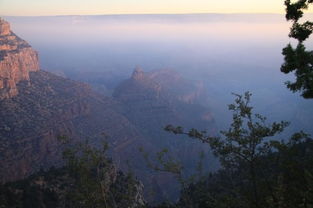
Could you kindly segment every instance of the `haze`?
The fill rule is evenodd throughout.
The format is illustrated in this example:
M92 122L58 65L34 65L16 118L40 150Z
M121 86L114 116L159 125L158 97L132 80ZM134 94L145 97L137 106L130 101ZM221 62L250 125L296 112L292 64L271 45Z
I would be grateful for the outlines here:
M128 77L136 65L140 65L146 71L163 68L169 68L181 72L186 78L196 80L204 80L208 91L207 104L211 108L217 123L221 128L226 127L230 116L226 109L228 104L232 102L231 92L242 93L247 90L253 93L254 104L258 110L274 120L288 120L293 122L290 132L301 129L313 132L309 123L313 123L312 101L305 100L297 94L293 94L284 86L284 82L293 78L283 74L279 70L283 59L281 53L282 48L289 42L288 35L290 24L286 22L283 15L273 14L196 14L192 15L115 15L93 16L65 16L43 17L5 17L11 22L12 28L18 35L29 42L40 53L41 68L76 79L87 81L92 84L97 77L86 80L82 74L110 73L116 83ZM313 46L312 38L307 41L309 48Z
M260 0L236 0L238 1L222 0L217 1L215 0L169 0L165 1L155 0L144 1L124 0L91 0L87 1L81 0L70 1L54 0L30 0L26 1L22 0L0 0L0 15L13 15L17 16L26 15L32 16L45 15L78 15L113 14L161 14L168 13L166 14L189 13L284 13L283 0L278 1L268 0L258 1Z

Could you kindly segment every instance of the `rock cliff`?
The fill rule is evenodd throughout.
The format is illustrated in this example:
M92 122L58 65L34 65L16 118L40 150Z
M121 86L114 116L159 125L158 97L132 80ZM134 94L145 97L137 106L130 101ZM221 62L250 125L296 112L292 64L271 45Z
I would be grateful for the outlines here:
M141 69L137 67L130 78L121 83L115 90L113 94L113 98L120 103L119 112L135 125L140 133L145 136L145 144L152 144L153 148L149 150L151 154L161 150L167 148L174 158L178 158L185 168L185 175L191 175L196 168L195 166L199 161L199 153L206 148L202 144L188 138L176 137L163 130L166 125L171 124L175 126L182 126L186 128L194 128L206 130L213 135L216 133L214 120L210 115L210 110L198 103L196 95L192 100L181 99L186 95L196 94L200 92L197 87L192 87L192 84L174 72L169 70L160 70L146 73ZM167 175L159 173L151 173L149 178L141 178L146 186L146 189L154 187L152 191L158 190L158 194L152 199L147 196L148 200L162 200L167 199L174 200L178 195L179 185L176 180ZM208 168L212 169L216 168L215 163L212 157L207 159L211 162L210 167L205 165L204 169Z
M17 86L19 94L12 98L0 101L0 166L2 167L0 171L0 182L11 181L23 178L37 171L41 168L45 169L54 166L60 166L61 152L57 138L60 135L66 135L76 141L82 141L89 138L91 143L97 145L102 138L103 132L109 137L108 140L112 154L116 161L123 161L117 164L119 168L126 169L126 158L131 158L140 160L139 155L135 155L138 147L144 144L144 139L138 131L135 126L130 123L128 119L115 111L116 103L110 99L99 95L92 92L90 88L85 84L60 77L41 70L39 71L30 73L30 84L26 81L21 81Z
M23 80L29 81L29 72L34 71L38 71L39 69L38 55L36 51L34 51L28 43L17 36L11 31L9 23L4 20L0 18L0 100L7 98L10 98L18 94L17 84Z
M143 70L137 67L130 78L126 80L116 87L112 97L123 105L121 112L131 121L140 124L152 126L158 126L161 128L170 123L184 126L187 128L195 127L210 130L213 135L215 132L214 118L210 115L210 110L202 105L200 99L204 93L203 89L199 83L193 84L193 83L182 78L177 72L169 70L160 70L144 73ZM139 125L141 129L146 127Z
M1 49L0 66L0 183L24 178L42 169L47 169L53 166L61 166L61 151L57 139L58 135L66 135L76 141L81 141L87 139L94 145L98 145L104 132L108 136L107 140L110 146L110 152L117 167L123 170L129 170L129 164L136 175L143 180L145 186L151 188L147 191L156 191L150 187L155 187L164 195L160 199L175 199L179 194L171 191L177 188L168 188L169 184L173 182L173 177L152 171L147 167L142 154L137 150L142 146L147 152L154 153L164 148L170 148L176 158L180 158L187 169L198 162L198 156L203 146L195 141L176 139L162 130L168 124L205 129L213 134L215 130L214 122L208 109L200 105L197 100L201 93L200 88L195 87L190 90L191 85L175 73L168 71L145 73L137 67L130 78L121 83L114 91L113 97L106 97L93 92L88 85L57 76L39 69L37 53L24 41L19 38L11 31L8 23L0 19L0 45Z
M154 82L156 82L169 92L171 96L185 103L192 104L200 103L204 103L204 98L207 97L206 92L204 89L204 85L203 81L197 81L187 80L183 78L181 74L173 70L167 69L163 69L159 70L155 70L147 73L146 75L150 80L154 80Z
M24 178L41 169L46 169L52 166L61 166L61 151L57 139L58 135L66 135L75 141L90 140L94 145L98 145L104 132L110 145L111 154L117 163L118 168L127 169L126 159L131 158L135 161L141 161L137 149L144 144L144 137L139 133L134 125L126 118L115 110L116 102L109 98L100 95L93 92L88 85L57 76L39 69L38 56L28 43L16 36L10 29L10 25L5 21L0 19L0 45L1 49L0 70L0 173L0 183Z

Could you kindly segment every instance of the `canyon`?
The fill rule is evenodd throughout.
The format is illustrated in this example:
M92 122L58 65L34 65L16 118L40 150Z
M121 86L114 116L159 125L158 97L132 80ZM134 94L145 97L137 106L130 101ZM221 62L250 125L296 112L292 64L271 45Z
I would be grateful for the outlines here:
M59 167L63 165L62 158L62 149L58 140L58 136L67 136L74 142L81 142L87 140L94 146L98 146L103 141L108 142L110 148L109 153L118 169L125 171L131 171L144 183L147 200L160 199L173 199L178 197L179 192L177 188L179 185L170 174L157 172L148 168L145 159L138 149L141 148L153 155L163 148L167 148L175 158L179 158L184 166L188 170L192 169L198 161L199 153L206 148L196 141L192 141L186 138L175 138L162 129L169 124L184 126L188 128L195 127L202 129L207 129L210 134L216 134L216 130L213 117L208 109L200 105L202 92L201 83L193 84L185 80L176 73L170 70L159 70L145 73L140 67L136 67L131 77L121 82L113 91L112 96L105 96L94 91L88 84L55 75L49 72L40 70L38 57L38 53L26 42L13 33L8 22L0 20L0 46L1 50L0 69L0 152L0 179L2 183L22 179L37 172L42 169L46 170L54 166ZM160 190L157 196L149 194L156 189ZM168 187L169 182L174 187ZM185 174L192 174L191 170ZM215 164L213 158L211 163Z

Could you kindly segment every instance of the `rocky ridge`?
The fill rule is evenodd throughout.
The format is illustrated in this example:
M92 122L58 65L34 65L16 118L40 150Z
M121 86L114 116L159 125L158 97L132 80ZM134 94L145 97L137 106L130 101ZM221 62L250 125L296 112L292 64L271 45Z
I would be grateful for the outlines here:
M9 23L1 19L0 24L0 42L1 50L0 75L0 183L22 179L42 169L46 169L52 166L61 166L62 149L60 149L57 137L61 135L66 135L76 142L88 139L92 144L97 145L104 139L103 132L107 135L106 139L109 143L112 157L117 161L118 169L127 169L126 158L130 158L134 161L140 161L140 156L137 152L138 146L150 146L144 143L144 138L130 121L115 110L117 103L111 99L93 92L87 84L82 83L57 76L39 69L38 56L28 43L15 35L10 29Z
M133 160L140 160L139 155L134 155L137 151L137 147L144 144L143 138L136 128L130 121L115 110L116 103L110 99L99 95L92 92L88 85L60 77L41 70L39 71L30 73L30 84L26 81L21 81L17 86L20 93L12 98L0 101L0 144L0 166L2 167L0 173L0 182L11 181L24 178L38 170L60 165L62 151L59 147L59 143L57 137L61 135L66 135L74 141L81 141L88 139L95 145L99 144L100 140L105 139L102 135L104 133L108 136L108 140L112 154L116 161L124 161L119 164L119 168L126 169L125 158L133 158Z
M183 137L175 137L162 129L169 124L176 126L182 126L187 129L192 128L196 128L205 130L213 136L216 132L214 121L210 113L209 109L198 103L197 96L190 100L183 99L185 95L196 94L200 93L196 86L190 90L190 83L185 80L176 73L169 70L161 70L150 72L145 72L140 68L136 67L130 78L122 82L115 90L113 94L113 99L120 103L119 112L137 127L138 131L144 136L146 143L152 144L153 149L148 151L151 155L165 148L172 154L173 158L178 158L184 167L186 175L193 174L199 161L199 154L204 148L203 144ZM160 173L154 173L149 177L147 182L143 177L144 184L154 185L159 190L156 198L159 200L169 199L173 200L178 196L179 184L172 178L168 175L164 175ZM206 154L210 161L210 167L205 165L204 169L212 169L216 168L216 162L210 154ZM152 180L156 184L150 184ZM180 88L185 85L185 89Z
M168 184L173 182L173 178L167 174L153 173L147 166L143 156L138 149L142 147L148 152L155 153L168 146L175 156L185 161L186 167L196 163L202 145L194 141L175 139L163 130L164 126L170 124L209 130L214 133L214 121L208 114L208 109L198 104L195 96L188 100L182 98L194 94L199 95L198 89L187 91L189 84L176 74L168 71L146 73L138 67L134 70L132 77L123 82L114 90L113 97L107 97L97 94L86 84L61 77L39 69L38 56L28 43L17 37L9 28L9 24L1 19L1 45L0 78L0 129L0 183L22 179L42 169L47 169L53 166L61 166L61 151L56 137L66 135L74 141L82 141L87 139L94 145L99 145L104 132L110 147L110 153L118 169L129 171L129 164L134 172L143 182L146 187L150 187L149 191L156 191L150 188L154 186L164 194L163 199L175 199L168 188ZM183 90L178 91L182 86L186 86Z
M39 66L38 55L36 51L34 51L28 43L17 36L11 31L9 23L4 20L0 18L0 100L7 98L10 98L18 94L17 84L22 80L29 81L29 72L34 71L39 71Z

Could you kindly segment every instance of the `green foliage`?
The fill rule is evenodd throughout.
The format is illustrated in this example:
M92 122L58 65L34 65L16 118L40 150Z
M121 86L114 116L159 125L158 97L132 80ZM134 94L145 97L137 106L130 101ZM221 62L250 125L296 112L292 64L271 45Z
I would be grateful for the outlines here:
M183 167L180 162L179 160L173 158L169 153L168 149L164 149L156 153L155 158L151 158L150 154L144 151L145 150L141 147L140 146L139 150L143 155L148 167L152 170L160 172L165 172L173 174L180 183L182 186L186 183L185 182L183 175Z
M145 205L141 194L142 186L131 174L125 175L121 172L117 171L111 160L107 157L106 152L108 148L107 142L100 147L96 148L90 145L87 141L84 143L73 144L65 135L58 138L61 143L66 146L63 155L65 166L61 168L54 168L47 171L41 171L30 177L24 180L6 184L0 187L0 200L1 208L12 207L19 207L23 208L32 207L62 208L66 207L71 208L93 208L102 207L106 208L129 207L144 207Z
M72 207L108 207L108 202L111 196L109 192L110 184L112 181L112 170L114 170L111 162L105 155L107 148L106 144L103 145L103 148L99 149L94 149L87 143L78 144L77 146L66 149L63 154L63 158L65 159L70 176L75 179L75 191L69 193L68 197L71 198Z
M313 98L313 51L307 50L303 42L309 38L313 31L313 22L308 21L301 23L299 22L303 15L303 10L307 9L313 2L312 0L298 0L292 3L291 0L285 0L286 10L286 19L293 22L293 24L290 30L289 36L297 40L298 44L296 48L293 48L290 43L284 48L282 53L284 56L285 63L281 67L281 71L286 74L295 71L296 78L296 82L286 82L287 87L294 92L301 91L303 98Z
M308 135L302 132L296 133L288 140L279 141L275 136L283 131L288 126L289 122L275 122L268 124L265 117L259 114L254 114L250 101L251 94L247 92L243 95L234 94L236 97L234 104L229 105L229 110L233 111L233 120L228 130L221 131L221 136L215 137L211 137L204 132L192 129L188 132L184 132L183 128L169 125L164 129L175 134L184 134L189 136L204 143L208 143L215 154L221 160L222 168L218 172L210 174L207 178L191 184L185 189L183 189L180 202L178 203L178 207L219 207L243 207L251 208L280 207L288 208L295 207L313 207L312 185L313 163L313 142Z
M258 196L260 201L258 205L252 203L253 198L249 196L250 185L247 182L249 172L245 171L247 167L247 163L242 163L236 170L226 167L223 168L217 172L209 175L207 178L190 185L187 189L182 191L181 199L188 197L189 201L182 200L178 203L178 207L190 207L213 208L227 207L228 208L236 207L245 208L257 207L268 208L301 208L313 206L312 178L313 168L313 140L305 137L298 137L301 134L297 134L298 140L297 142L293 141L294 136L287 142L275 142L276 149L273 146L273 151L261 157L256 167L257 173L257 180Z
M53 190L57 181L61 180L65 173L65 169L58 169L52 168L47 172L41 171L33 175L26 179L20 181L8 183L0 186L0 207L3 208L15 207L18 208L39 208L43 207L52 208L58 207L58 204L62 201L57 193ZM44 179L51 180L52 187L46 188L44 183L42 183Z
M282 121L278 123L276 122L270 124L266 124L266 118L259 114L253 114L252 111L253 107L249 106L250 102L251 93L246 92L244 96L236 94L233 94L236 96L235 103L229 105L229 110L233 111L233 121L229 129L221 132L222 137L213 137L206 135L206 131L199 131L195 129L192 129L188 132L184 133L182 127L175 127L168 125L164 130L178 134L185 134L192 138L199 140L210 145L216 156L219 156L223 165L228 166L230 165L235 166L244 161L249 162L254 162L259 157L265 154L270 150L269 139L274 136L283 131L289 124L288 122Z
M276 185L273 189L273 194L275 194L277 200L277 204L282 207L313 207L313 185L312 181L313 167L313 142L308 135L302 132L300 132L293 135L288 142L280 142L272 145L277 151L268 156L269 159L273 161L277 161L275 165L278 169L277 173L274 178L273 176L272 183Z
M73 190L67 194L70 203L68 205L71 207L94 207L92 208L101 207L109 208L126 207L140 207L144 206L144 202L140 197L140 184L131 173L125 176L122 172L118 172L113 164L112 160L105 155L109 145L104 141L101 148L93 148L87 141L83 143L68 147L63 153L63 157L66 162L66 167L71 178L73 178L75 186ZM66 139L62 139L62 141L67 141Z

